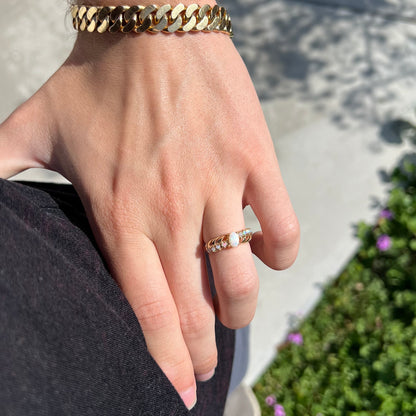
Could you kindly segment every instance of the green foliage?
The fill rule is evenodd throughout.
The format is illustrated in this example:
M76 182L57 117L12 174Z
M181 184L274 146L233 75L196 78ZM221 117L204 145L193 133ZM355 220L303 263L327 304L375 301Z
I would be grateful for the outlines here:
M304 345L285 343L274 362L254 388L262 409L262 415L274 415L273 409L265 404L265 398L273 394L279 403L283 405L287 416L416 416L416 166L413 157L407 156L391 175L392 188L387 206L394 218L380 218L374 227L360 222L357 227L357 236L362 242L360 249L338 278L325 289L321 300L316 308L297 330L303 335ZM381 235L390 236L391 246L383 251L376 244ZM409 123L405 126L407 135L416 138L416 129L412 130Z

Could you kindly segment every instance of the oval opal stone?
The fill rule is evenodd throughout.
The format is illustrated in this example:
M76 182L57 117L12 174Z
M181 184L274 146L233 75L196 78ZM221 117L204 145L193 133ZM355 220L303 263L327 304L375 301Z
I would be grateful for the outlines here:
M233 232L229 234L229 245L232 247L237 247L239 244L239 237L237 233L235 232Z

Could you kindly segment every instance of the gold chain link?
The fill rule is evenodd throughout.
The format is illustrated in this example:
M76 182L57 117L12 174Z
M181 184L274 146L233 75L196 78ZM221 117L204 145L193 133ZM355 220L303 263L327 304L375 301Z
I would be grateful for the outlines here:
M187 6L180 4L172 8L169 4L159 6L154 5L144 6L99 6L71 5L71 12L74 28L79 31L97 32L101 33L108 32L114 33L118 32L127 33L133 32L140 33L147 31L152 32L163 32L168 33L198 31L210 32L215 31L224 33L233 36L233 32L230 17L226 9L217 5L212 7L208 5L201 6L193 4Z

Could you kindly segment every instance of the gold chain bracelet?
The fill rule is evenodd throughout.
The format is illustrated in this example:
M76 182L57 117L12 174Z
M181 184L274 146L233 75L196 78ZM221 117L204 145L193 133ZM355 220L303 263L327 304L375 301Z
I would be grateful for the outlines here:
M202 31L206 32L217 31L233 36L231 21L230 17L226 9L217 5L213 6L192 4L187 6L180 4L174 7L168 4L160 6L153 5L145 6L99 6L71 5L71 11L74 28L79 31L97 32L101 33L108 32L114 33L119 32L125 33L159 32L170 33L179 32Z

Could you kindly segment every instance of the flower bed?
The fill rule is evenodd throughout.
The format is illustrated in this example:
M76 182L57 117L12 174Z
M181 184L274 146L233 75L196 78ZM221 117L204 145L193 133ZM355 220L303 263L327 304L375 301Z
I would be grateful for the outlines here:
M381 211L376 225L372 226L360 223L357 228L357 235L362 241L361 248L337 279L325 289L321 300L316 308L279 349L279 353L275 361L254 388L262 409L262 415L301 416L416 416L416 177L415 154L406 156L390 177L393 185L386 208Z

